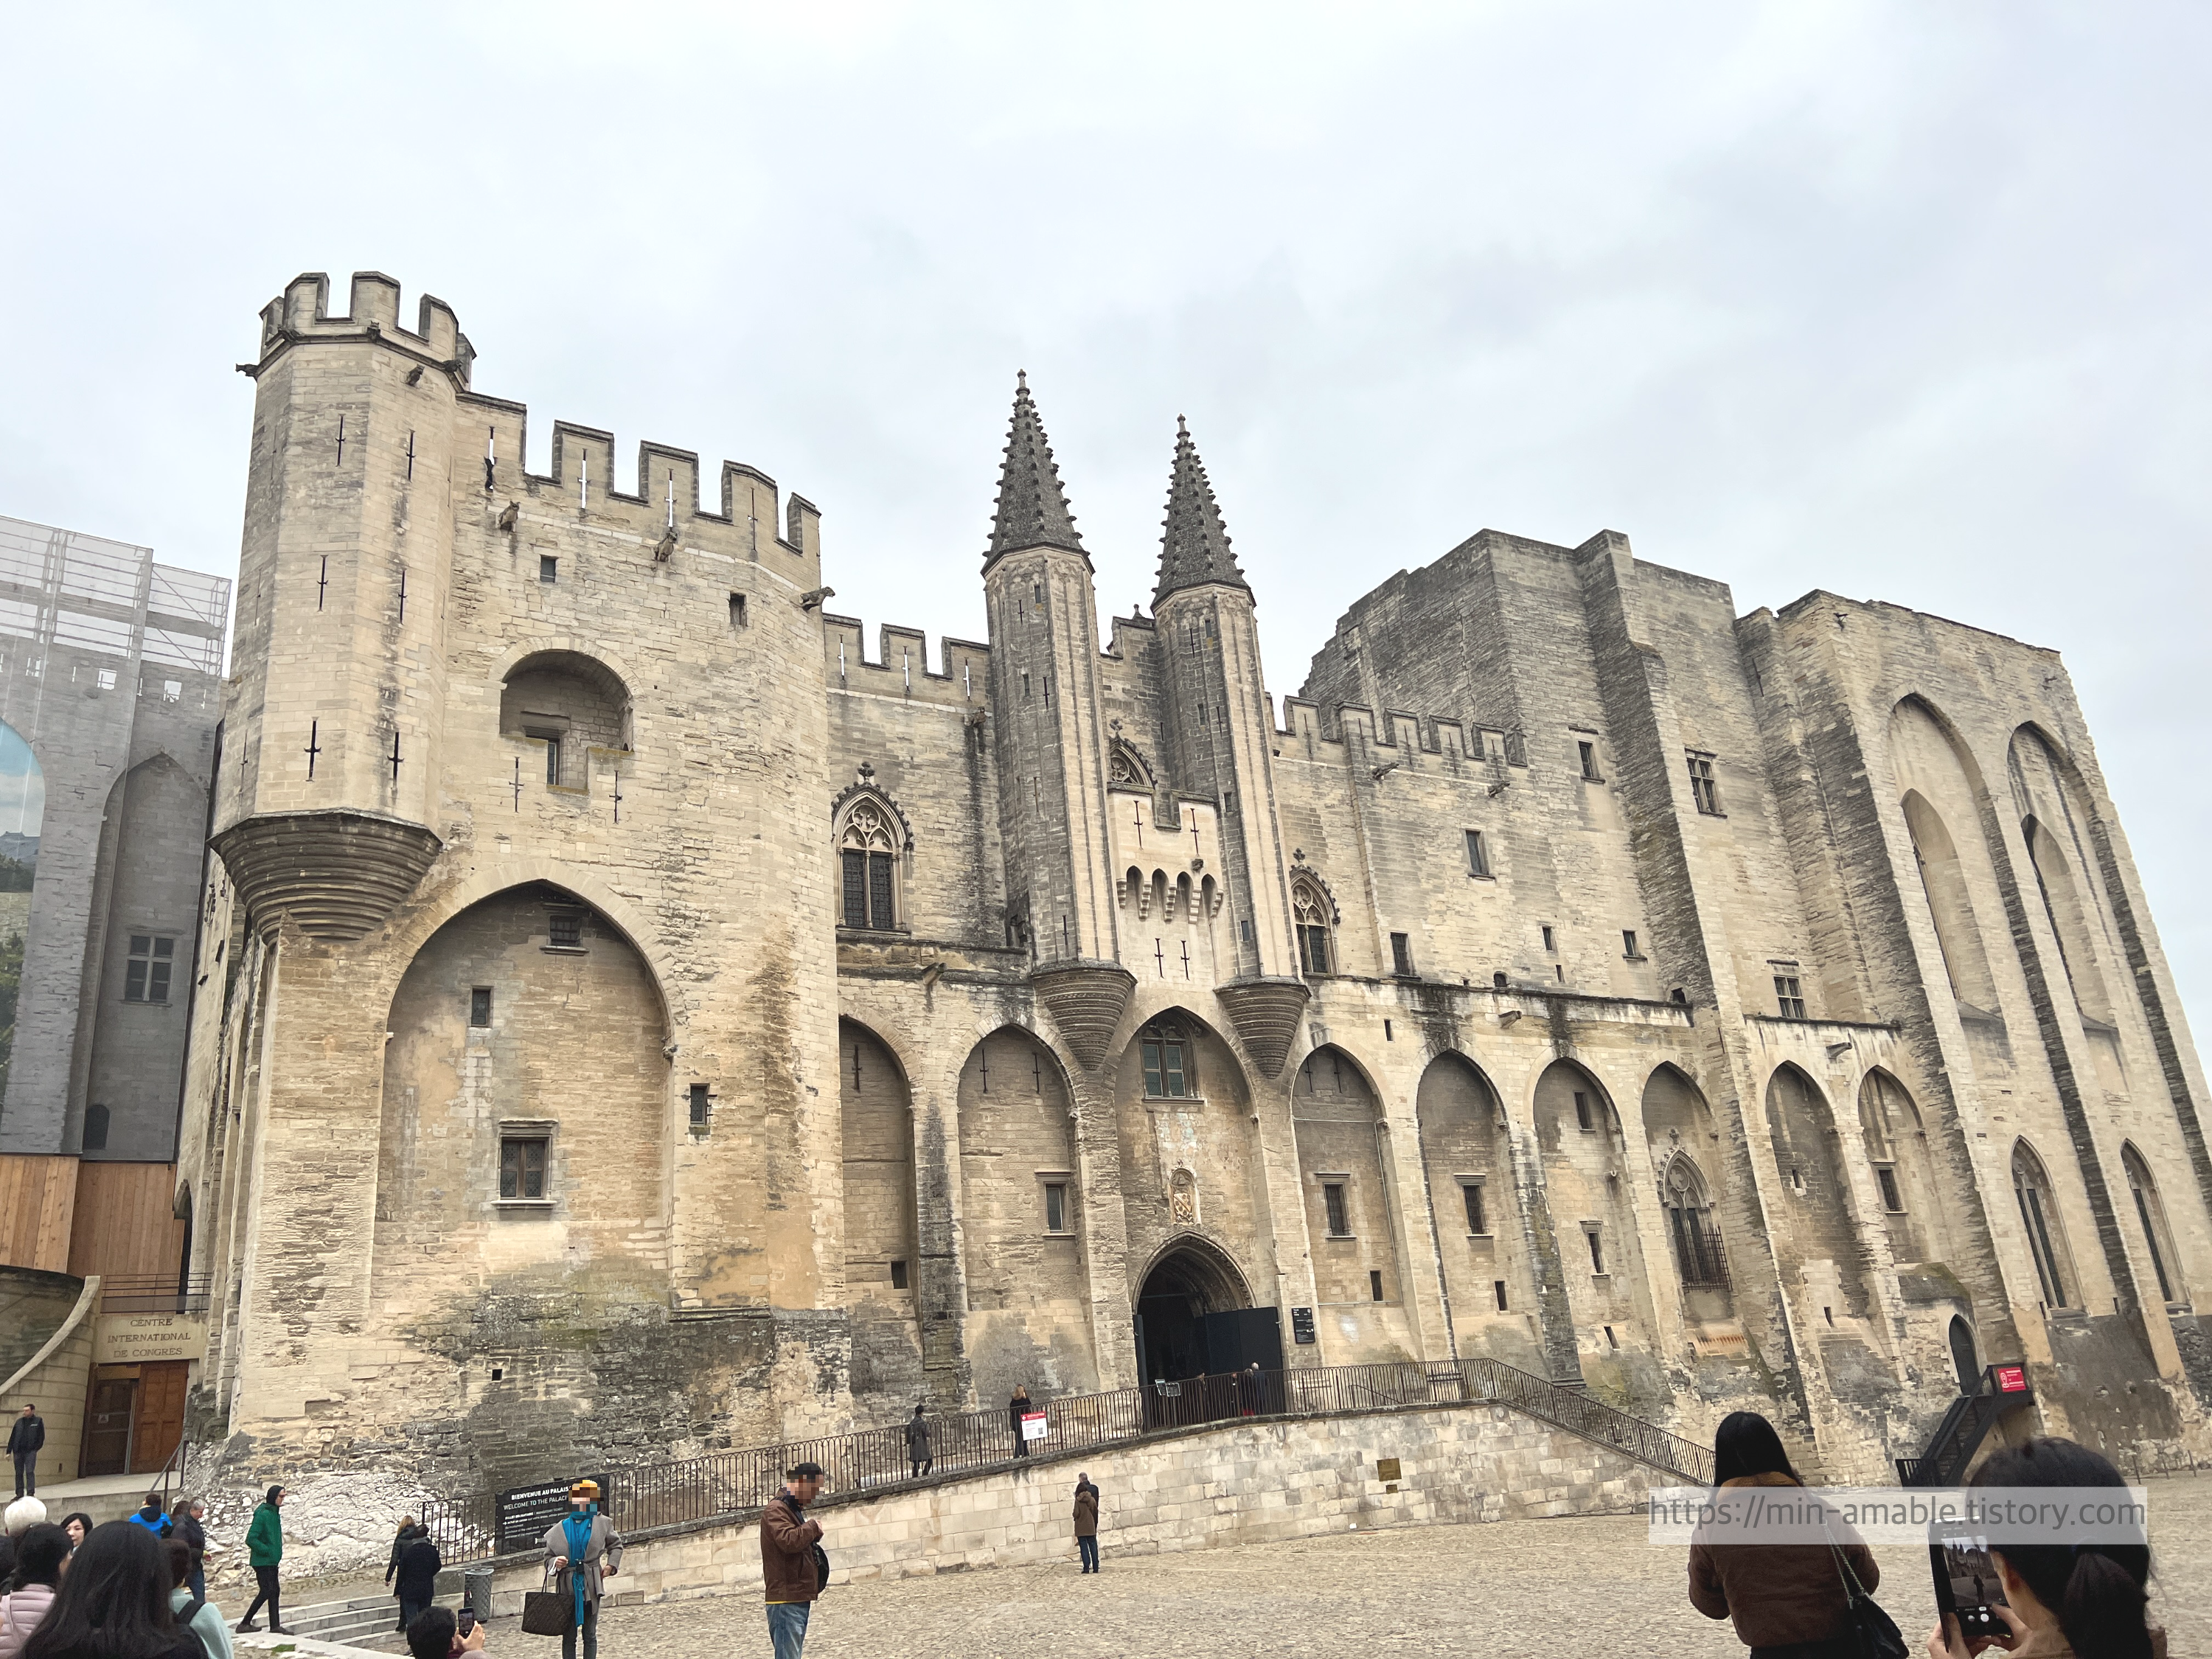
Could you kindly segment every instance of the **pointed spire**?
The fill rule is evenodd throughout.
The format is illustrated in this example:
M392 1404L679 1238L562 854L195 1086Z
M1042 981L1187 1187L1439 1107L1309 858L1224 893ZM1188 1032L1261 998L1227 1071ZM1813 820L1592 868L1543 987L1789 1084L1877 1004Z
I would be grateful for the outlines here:
M985 570L1006 553L1042 546L1084 552L1047 438L1022 371L1018 374L1018 385Z
M1250 589L1235 560L1212 487L1182 416L1178 416L1178 429L1154 605L1173 592L1208 583L1222 583Z

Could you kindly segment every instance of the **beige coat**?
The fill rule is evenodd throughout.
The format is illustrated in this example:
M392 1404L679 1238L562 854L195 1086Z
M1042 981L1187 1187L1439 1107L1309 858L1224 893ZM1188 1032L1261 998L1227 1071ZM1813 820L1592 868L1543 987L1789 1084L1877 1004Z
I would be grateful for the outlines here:
M624 1546L605 1516L594 1516L592 1530L585 1553L585 1590L587 1602L595 1606L601 1602L603 1589L603 1573L618 1573ZM568 1549L564 1522L556 1522L543 1537L547 1561L568 1556ZM569 1563L558 1571L556 1589L561 1594L572 1594L570 1576L575 1564Z

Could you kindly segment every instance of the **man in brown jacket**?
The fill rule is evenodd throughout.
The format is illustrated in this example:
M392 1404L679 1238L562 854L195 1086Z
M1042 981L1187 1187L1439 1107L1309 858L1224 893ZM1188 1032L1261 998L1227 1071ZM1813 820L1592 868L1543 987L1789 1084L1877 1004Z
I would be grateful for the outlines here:
M1087 1473L1079 1473L1074 1499L1073 1523L1083 1571L1090 1574L1098 1572L1097 1534L1099 1497L1098 1488L1089 1481Z
M800 1659L812 1604L827 1582L828 1559L819 1545L821 1523L805 1519L804 1508L819 1494L823 1473L818 1465L806 1462L788 1472L783 1491L764 1508L761 1526L764 1589L774 1659Z

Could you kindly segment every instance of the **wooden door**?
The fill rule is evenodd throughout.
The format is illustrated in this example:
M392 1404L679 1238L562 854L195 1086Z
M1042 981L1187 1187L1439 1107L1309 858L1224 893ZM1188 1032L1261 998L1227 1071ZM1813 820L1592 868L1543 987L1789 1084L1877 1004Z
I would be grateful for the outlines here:
M131 1472L156 1472L166 1463L181 1439L189 1361L148 1362L141 1365L132 1438Z
M131 1447L131 1433L137 1378L134 1376L103 1378L96 1376L92 1383L82 1452L80 1474L86 1476L125 1474Z

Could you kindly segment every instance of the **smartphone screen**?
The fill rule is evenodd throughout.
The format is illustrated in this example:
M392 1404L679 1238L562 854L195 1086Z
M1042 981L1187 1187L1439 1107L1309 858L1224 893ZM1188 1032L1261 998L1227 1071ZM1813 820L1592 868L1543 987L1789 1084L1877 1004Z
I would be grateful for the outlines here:
M459 1633L465 1638L472 1631L476 1620L476 1614L472 1607L465 1607L459 1610L457 1617L457 1626Z
M1962 1633L1968 1638L2009 1633L2009 1627L1990 1610L2005 1602L1999 1577L1984 1535L1954 1535L1940 1539L1930 1545L1938 1610L1956 1614Z

